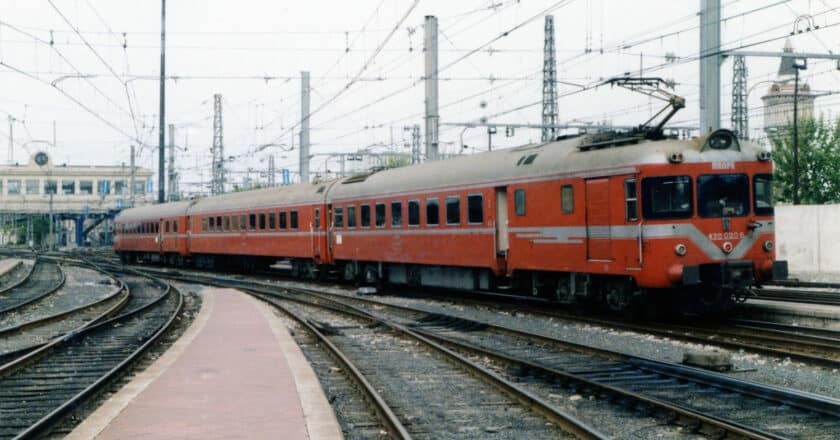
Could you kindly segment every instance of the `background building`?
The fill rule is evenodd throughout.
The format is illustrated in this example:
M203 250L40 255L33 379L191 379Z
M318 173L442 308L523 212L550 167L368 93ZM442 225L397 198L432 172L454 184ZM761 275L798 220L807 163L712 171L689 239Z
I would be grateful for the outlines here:
M764 132L770 138L787 129L793 120L793 116L795 89L795 77L796 71L794 67L795 58L782 56L777 77L773 82L766 95L761 98L764 104ZM798 118L802 120L814 117L814 107L815 95L811 93L811 89L808 83L800 78L798 94ZM784 46L783 52L794 52L789 39Z

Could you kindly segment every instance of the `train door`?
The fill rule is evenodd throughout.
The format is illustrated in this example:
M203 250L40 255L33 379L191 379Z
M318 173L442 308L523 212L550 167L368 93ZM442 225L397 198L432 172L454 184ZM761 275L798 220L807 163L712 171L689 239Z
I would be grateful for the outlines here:
M599 178L585 180L585 186L587 234L587 254L589 260L612 260L612 248L610 211L609 178Z
M326 221L326 226L327 236L326 234L327 251L331 260L333 253L333 239L332 241L334 223L333 212L332 204L326 204L326 212L324 218L325 223Z
M184 227L185 233L184 237L185 245L185 254L190 254L190 249L191 231L194 230L193 225L191 221L191 216L185 216L185 223Z
M509 248L508 225L508 208L506 187L499 187L495 189L496 209L495 234L496 232L496 251L497 255L502 255L506 256Z
M310 231L312 235L312 248L313 256L316 260L320 260L322 238L320 233L321 227L321 208L315 208L314 211L313 221L310 225Z
M157 226L157 240L159 247L159 251L162 255L165 251L164 243L165 231L165 219L160 219Z

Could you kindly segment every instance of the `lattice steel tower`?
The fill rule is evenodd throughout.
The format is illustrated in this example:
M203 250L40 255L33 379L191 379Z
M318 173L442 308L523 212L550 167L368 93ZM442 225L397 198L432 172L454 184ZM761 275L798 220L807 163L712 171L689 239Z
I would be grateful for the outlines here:
M555 137L557 129L555 127L558 122L556 62L556 55L554 37L554 24L552 15L546 15L545 20L544 45L544 57L542 99L542 141L546 142L551 140Z
M212 151L212 167L211 194L220 194L224 193L224 185L225 181L224 164L223 131L222 116L222 109L221 94L214 94L214 123L213 121L214 133Z
M731 121L731 125L739 139L745 140L749 139L748 125L747 80L748 74L744 56L734 56L733 75L732 100Z

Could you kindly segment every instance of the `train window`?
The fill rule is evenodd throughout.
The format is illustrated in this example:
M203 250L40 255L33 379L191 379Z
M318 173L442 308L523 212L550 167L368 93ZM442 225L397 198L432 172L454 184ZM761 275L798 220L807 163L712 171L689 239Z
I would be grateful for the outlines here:
M460 224L460 200L459 196L447 196L445 200L446 202L446 225L456 225Z
M426 199L426 226L434 226L439 224L439 199L435 198Z
M356 206L352 205L348 206L347 207L347 217L346 221L348 229L349 228L355 228L357 223L356 208Z
M222 218L221 216L217 216L216 219L216 231L222 231Z
M713 218L728 216L746 216L749 212L749 178L743 174L716 174L714 175L702 175L697 178L698 213L700 217Z
M290 228L293 229L298 229L298 211L294 210L293 210L291 211L290 212Z
M164 228L165 233L169 233L170 231L170 224L168 220L166 221L165 222L165 230Z
M225 216L224 219L224 230L226 231L230 231L231 229L231 216Z
M408 226L418 226L420 223L420 205L419 200L409 200L408 203Z
M209 231L213 231L215 228L215 219L214 217L210 217L208 223L209 227Z
M320 210L321 209L317 208L314 211L314 227L316 230L320 230Z
M273 231L276 227L276 215L273 211L268 214L268 228Z
M772 174L758 174L754 176L753 184L754 202L754 210L756 215L774 215L773 201Z
M572 214L574 211L574 193L573 186L569 184L561 186L561 209L563 214Z
M257 217L255 213L251 213L250 215L249 213L249 218L248 229L253 231L256 230L257 222Z
M261 230L265 230L266 226L266 214L264 213L260 213L259 216L259 229Z
M471 224L483 224L483 196L479 194L473 195L468 195L468 204L467 208L468 212L468 222Z
M285 211L281 211L280 213L279 211L279 228L285 230L287 227L287 214Z
M691 217L693 213L692 180L689 176L666 176L664 177L650 177L642 180L642 213L646 219L664 219L687 218Z
M401 227L402 223L402 203L398 201L396 202L391 202L391 226L396 227Z
M386 222L386 207L384 203L376 203L375 208L375 227L384 227Z
M177 233L178 231L178 222L179 221L175 220L173 222L172 232Z
M625 197L625 203L626 221L638 221L637 180L634 178L632 179L626 179L624 183Z
M343 208L341 207L335 207L333 216L334 218L333 220L334 228L343 228Z
M526 194L524 189L518 189L514 191L515 213L518 216L524 216L526 213Z
M237 215L233 215L232 218L232 230L237 231L239 230L239 216Z
M239 217L239 222L240 230L244 230L243 231L247 229L247 215L245 214L241 214Z
M369 228L371 224L371 210L370 205L365 204L360 206L360 219L361 227Z

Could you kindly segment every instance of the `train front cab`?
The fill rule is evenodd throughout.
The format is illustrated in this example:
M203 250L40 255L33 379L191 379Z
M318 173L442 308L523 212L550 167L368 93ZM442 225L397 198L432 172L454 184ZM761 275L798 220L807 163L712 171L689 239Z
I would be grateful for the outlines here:
M702 159L687 163L652 166L641 179L641 201L643 222L643 245L645 261L658 263L647 268L637 281L644 288L675 288L678 294L698 300L703 308L725 307L735 299L744 299L750 288L767 281L787 278L787 262L775 260L774 217L772 199L772 165L767 154L757 153L752 160L747 160L733 136L729 139L719 137L730 136L731 132L722 130L711 135L705 145L716 140L729 148L713 148L707 153L701 152Z

